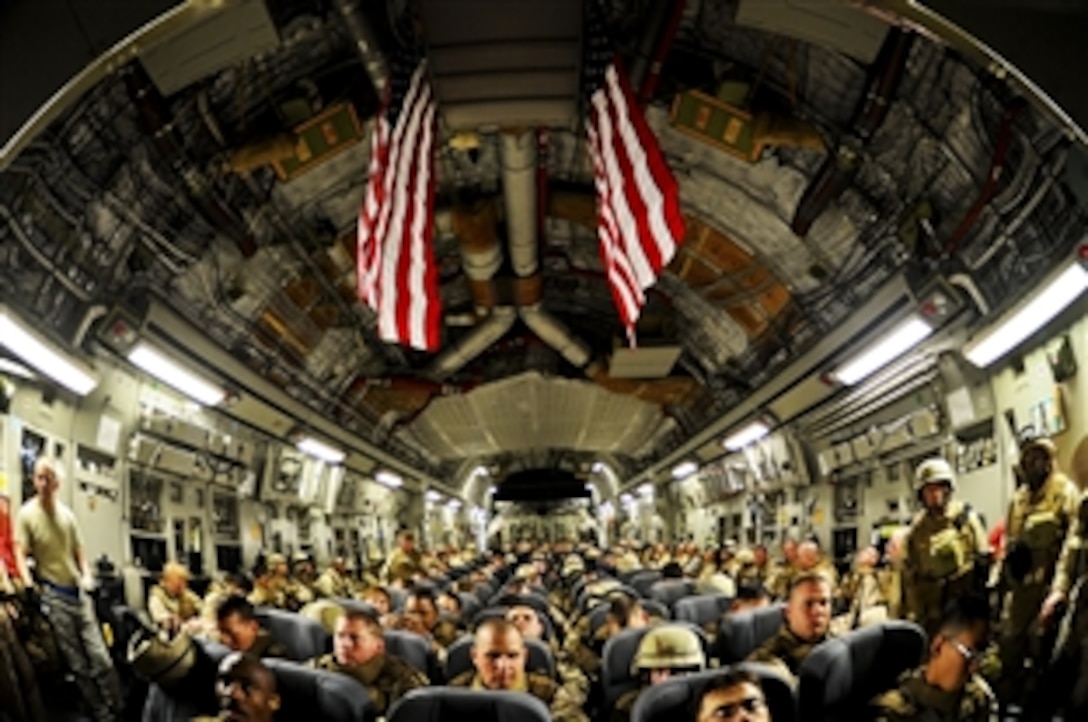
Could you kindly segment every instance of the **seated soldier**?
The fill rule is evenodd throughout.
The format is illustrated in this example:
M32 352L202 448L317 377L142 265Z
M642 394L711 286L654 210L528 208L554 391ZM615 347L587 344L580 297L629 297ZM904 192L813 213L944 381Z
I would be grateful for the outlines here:
M924 722L930 720L940 720L948 722L997 722L997 709L994 696L988 685L977 672L979 661L987 642L989 632L990 610L986 600L973 596L953 598L946 609L939 630L930 644L929 657L926 665L906 673L900 678L897 688L879 695L872 703L875 722Z
M588 615L579 622L579 634L569 634L565 645L568 656L587 676L594 677L599 673L603 648L608 639L626 628L643 628L649 625L650 618L638 599L622 592L614 592L611 596L604 623L594 632L590 633L588 626Z
M456 594L452 592L444 592L439 594L436 600L440 614L445 618L460 626L463 622L462 617L462 605L460 597Z
M589 690L589 680L561 651L556 639L546 639L546 629L536 609L527 605L515 605L507 609L506 619L518 629L524 639L530 639L542 642L548 645L557 663L557 672L563 685L580 705L585 703Z
M348 575L346 563L344 557L336 557L332 562L323 572L314 584L314 592L318 597L336 599L349 597L351 593L351 581Z
M769 605L769 595L762 583L757 580L747 580L738 585L735 598L731 601L730 610L733 614L756 609L763 608Z
M759 679L745 670L729 670L707 681L695 697L694 722L771 722L770 712Z
M423 636L431 641L436 652L441 652L461 636L462 630L450 620L445 620L440 617L434 592L427 587L418 587L413 589L407 598L400 624L401 628Z
M379 613L379 620L383 628L396 628L399 624L399 619L392 609L392 600L390 594L385 588L378 586L370 586L362 591L360 596L363 601L371 605Z
M789 677L795 679L802 662L817 645L829 638L830 630L832 590L830 581L820 573L802 573L792 579L784 615L784 623L777 634L763 644L748 656L748 660L775 665Z
M248 596L249 601L256 606L267 606L285 609L288 604L288 597L286 591L288 584L288 571L286 559L281 553L271 553L266 556L263 564L258 563L255 573L255 579L252 592Z
M474 670L466 672L449 681L449 685L455 687L466 687L479 690L499 690L527 692L540 699L549 706L554 722L589 722L581 707L560 684L548 676L526 671L527 653L523 638L517 628L504 619L488 619L481 623L476 631L470 652Z
M312 587L315 577L313 562L306 553L301 551L295 553L292 560L292 574L284 588L287 608L291 611L297 611L316 598Z
M858 552L855 561L855 570L847 583L843 585L843 594L848 605L846 615L847 627L852 628L870 626L888 620L888 606L886 594L876 567L880 558L878 550L871 545Z
M289 653L267 630L260 628L253 605L245 598L238 596L232 596L223 601L217 611L217 620L220 641L229 648L258 658L269 657L287 658Z
M148 613L153 623L173 634L185 627L192 629L199 624L202 602L201 598L188 588L189 572L186 567L175 562L165 564L159 584L155 585L150 591L148 599Z
M252 583L246 575L238 573L228 573L219 581L213 581L206 593L202 605L201 632L212 637L216 636L218 627L217 615L220 605L227 599L233 596L239 596L246 597L252 590Z
M407 692L418 687L426 686L429 682L425 675L397 657L386 652L383 632L376 618L361 611L347 611L337 619L333 641L333 653L321 657L311 662L312 666L345 674L356 680L366 688L377 717L384 716L389 708Z
M221 712L215 717L195 717L192 722L209 722L213 720L236 722L272 722L281 706L281 700L277 690L277 681L274 673L262 664L259 658L235 652L224 657L219 666L216 683L216 695L219 701Z
M643 690L677 676L702 671L706 666L706 658L700 639L691 628L674 624L663 624L648 631L641 639L632 665L632 672L639 675L640 681L639 687L624 694L616 701L612 716L613 722L627 722L631 717L631 712L639 695Z

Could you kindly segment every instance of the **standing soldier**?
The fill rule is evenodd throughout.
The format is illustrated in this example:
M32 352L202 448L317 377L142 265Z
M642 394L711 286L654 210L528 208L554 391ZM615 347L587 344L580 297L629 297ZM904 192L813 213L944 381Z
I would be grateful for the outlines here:
M399 582L406 587L410 585L418 574L422 573L421 555L415 544L415 536L413 532L403 528L397 535L397 547L390 556L387 569L387 578L390 583Z
M61 480L53 460L42 457L34 465L34 484L36 496L25 502L18 513L15 552L21 578L28 588L39 583L49 620L55 632L58 645L95 720L99 722L112 722L120 717L122 710L119 682L104 642L89 592L94 584L74 513L56 497ZM35 560L34 575L29 571L28 556Z
M908 531L903 569L903 589L906 599L906 616L921 625L930 636L938 631L944 609L949 601L972 592L978 580L976 566L987 550L986 532L977 515L969 505L950 499L955 487L955 476L948 462L940 457L923 461L916 470L914 487L923 508L916 516Z
M1075 519L1079 494L1075 484L1057 469L1055 446L1048 438L1025 440L1020 449L1020 474L1022 482L1011 498L1007 520L1007 552L1001 568L1000 581L1007 591L999 644L1001 676L997 691L1003 705L1022 704L1025 690L1024 664L1031 657L1035 669L1041 669L1045 651L1039 649L1040 621L1047 621L1058 601L1047 599L1066 537Z

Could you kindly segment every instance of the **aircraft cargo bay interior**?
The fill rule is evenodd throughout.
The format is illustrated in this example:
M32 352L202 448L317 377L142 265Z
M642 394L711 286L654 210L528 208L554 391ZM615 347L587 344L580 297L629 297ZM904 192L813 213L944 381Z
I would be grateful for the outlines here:
M424 0L15 0L0 5L0 722L171 720L581 722L1074 722L1088 719L1088 389L1078 371L1088 352L1088 104L1083 88L1088 4L1075 0Z

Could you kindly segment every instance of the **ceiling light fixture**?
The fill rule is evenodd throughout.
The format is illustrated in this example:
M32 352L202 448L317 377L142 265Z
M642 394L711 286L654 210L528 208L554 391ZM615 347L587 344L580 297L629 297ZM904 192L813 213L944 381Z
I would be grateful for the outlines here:
M22 364L7 358L0 358L0 372L12 376L28 379L32 379L36 376L31 369Z
M427 501L436 502L440 501L442 499L442 495L438 492L433 490L428 490L424 496Z
M963 347L963 354L974 365L981 368L989 366L1027 339L1080 297L1088 287L1088 270L1075 260L1063 268L1039 291L1030 297L1017 308L1007 313L1003 319L978 333Z
M744 427L735 433L725 438L722 443L725 448L730 451L738 451L759 440L767 436L770 431L770 427L765 423L761 421L756 421Z
M98 385L98 380L90 367L71 357L38 334L8 309L0 306L0 343L33 368L78 395L83 396L91 392Z
M854 385L905 353L932 334L933 328L919 316L912 315L895 326L878 341L854 356L830 375L843 385Z
M628 505L634 503L634 498L629 494L625 493L620 496L620 500L623 504Z
M391 471L385 470L380 470L374 474L375 480L385 486L392 488L400 488L403 484L403 478L399 475Z
M459 509L462 505L460 500L456 499L450 499L447 503L447 508L455 510Z
M346 457L345 452L310 436L303 436L296 441L296 448L300 451L308 455L333 465L342 464Z
M216 406L228 396L225 390L190 371L172 359L145 343L138 343L127 355L130 362L167 385L205 406Z
M638 493L643 496L651 496L654 492L654 488L652 484L648 483L644 483L638 487Z
M673 467L671 474L674 479L679 480L686 478L698 472L699 467L694 461L685 461Z

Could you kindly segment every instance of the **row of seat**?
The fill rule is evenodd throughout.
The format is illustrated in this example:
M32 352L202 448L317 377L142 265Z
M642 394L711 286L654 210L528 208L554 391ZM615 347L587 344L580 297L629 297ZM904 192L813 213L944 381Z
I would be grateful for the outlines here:
M835 722L866 718L866 710L873 697L894 687L899 676L922 662L927 640L921 628L910 622L890 621L855 631L817 646L800 666L796 688L786 685L784 696L779 683L772 681L766 696L777 698L778 711L772 708L774 722ZM720 673L719 669L685 677L665 685L654 686L640 695L632 714L632 722L674 722L677 713L685 712L695 690L708 678ZM602 671L606 708L638 682L630 678L630 662L644 630L629 630L614 638L606 645ZM752 619L741 619L748 624L748 635L733 639L733 653L746 656L761 642ZM763 670L759 676L765 680L777 676ZM722 667L736 666L733 660Z

